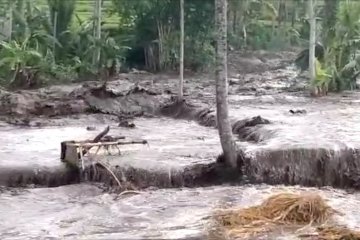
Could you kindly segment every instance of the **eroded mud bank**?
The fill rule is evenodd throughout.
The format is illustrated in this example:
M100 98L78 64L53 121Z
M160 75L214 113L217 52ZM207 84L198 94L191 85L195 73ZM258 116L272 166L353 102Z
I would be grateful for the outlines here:
M244 170L243 174L247 177L249 182L254 183L282 184L291 185L314 186L322 187L323 186L329 186L341 188L351 188L360 189L360 151L357 149L346 148L337 150L321 148L300 148L272 150L271 149L255 152L244 164Z
M160 113L165 116L172 117L176 119L183 119L195 121L199 123L200 125L210 127L217 127L216 115L213 109L207 108L198 107L194 105L190 104L185 101L179 101L175 100L172 102L165 106L160 109ZM257 125L270 124L270 121L259 116L247 118L241 120L233 119L231 121L233 133L238 135L239 138L248 141L259 141L259 137L256 135L255 130Z
M143 189L151 187L162 188L200 187L224 184L225 183L235 182L240 183L241 179L240 175L235 175L232 170L228 169L221 164L215 163L210 163L206 164L196 164L182 168L156 169L149 169L127 166L112 166L111 169L120 181L121 185L119 186L117 182L112 175L109 174L108 170L98 165L96 166L96 170L92 167L88 167L82 175L82 180L86 179L92 181L104 183L106 185L119 191L128 190L134 190Z
M36 168L26 167L13 167L15 166L3 167L2 165L0 172L0 185L10 187L56 187L71 184L78 183L82 180L78 169L68 167L65 165L59 165L61 166L47 167Z

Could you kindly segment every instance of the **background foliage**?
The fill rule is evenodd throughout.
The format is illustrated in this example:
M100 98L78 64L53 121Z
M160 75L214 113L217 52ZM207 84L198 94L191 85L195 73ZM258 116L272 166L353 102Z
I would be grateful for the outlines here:
M176 0L102 0L101 39L95 36L95 0L0 0L1 15L0 72L0 84L10 87L34 87L49 83L105 78L111 77L120 71L126 71L132 68L144 69L152 72L177 70L179 62L179 35L180 3ZM307 46L309 35L309 27L305 0L228 0L228 40L230 48L235 50L250 49L284 50L289 48ZM318 34L318 40L324 44L326 57L319 60L318 67L321 74L321 84L325 83L333 90L352 89L360 70L359 42L360 6L359 1L337 0L317 0L317 8L318 24L321 30ZM215 49L214 22L214 0L191 1L185 0L185 67L194 71L208 70L213 66ZM99 61L95 65L93 55L99 49L101 54Z

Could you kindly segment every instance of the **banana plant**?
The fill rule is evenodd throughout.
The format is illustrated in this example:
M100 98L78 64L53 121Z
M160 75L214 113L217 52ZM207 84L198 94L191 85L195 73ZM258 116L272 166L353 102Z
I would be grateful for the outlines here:
M100 39L99 39L93 35L93 23L92 19L85 21L81 21L79 17L78 19L80 25L78 30L76 34L71 35L69 38L68 46L70 46L69 57L79 73L89 73L92 75L97 71L101 69L107 69L116 66L117 70L123 60L124 52L130 48L123 45L124 41L123 39L117 39L110 37L109 33L103 32ZM93 59L93 53L95 49L100 49L100 59L98 67L95 69L92 63Z
M21 43L20 43L15 40L8 42L0 41L0 48L1 46L0 55L1 58L0 63L0 68L4 74L10 76L10 81L8 82L8 86L13 86L19 80L18 85L26 85L28 86L32 84L33 77L37 72L43 58L42 54L34 49L28 47L29 40L28 38ZM23 82L25 80L28 82Z
M336 15L336 24L334 28L334 32L331 36L331 38L326 39L328 44L325 65L331 69L332 75L332 86L333 90L351 89L355 86L356 78L359 74L360 66L359 47L360 49L360 3L357 1L341 1Z
M318 59L315 59L315 76L312 82L311 83L312 87L318 88L317 89L318 94L326 94L327 91L331 82L331 74L329 74L327 69L324 68Z

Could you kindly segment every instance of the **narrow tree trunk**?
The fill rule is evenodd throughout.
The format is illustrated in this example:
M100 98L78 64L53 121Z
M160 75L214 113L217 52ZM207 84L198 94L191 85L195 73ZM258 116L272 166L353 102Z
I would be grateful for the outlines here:
M247 34L246 25L243 25L242 29L244 42L244 48L248 47L247 46Z
M242 0L238 2L239 4L239 9L238 7L239 13L239 18L240 22L239 25L241 26L241 30L243 37L243 46L241 47L246 48L247 46L247 33L246 29L247 21L246 13L248 9L248 0Z
M298 17L297 14L298 10L297 9L297 4L294 3L294 6L292 6L292 13L291 22L291 26L293 27L295 26L295 22L296 22Z
M277 18L278 22L278 26L280 27L281 26L282 18L282 0L279 0L278 3L278 20Z
M94 38L99 41L101 38L101 1L103 0L95 0L94 17ZM96 46L94 53L93 60L93 65L99 67L101 52L101 50L99 46Z
M288 10L288 5L286 0L284 3L284 18L285 26L286 26L288 19L288 13L289 15Z
M236 35L238 31L237 30L237 26L238 22L237 17L237 13L238 11L236 7L233 11L233 21L232 25L233 24L232 26L233 30L233 34L234 34Z
M8 32L9 30L8 36L10 41L12 39L13 23L13 11L14 11L13 9L14 1L12 1L10 2L9 11L9 28Z
M314 6L313 1L317 1L315 0L308 0L308 11L310 27L310 31L309 50L309 67L310 81L313 82L316 76L315 67L315 51L316 31L316 20L314 12ZM311 90L313 95L317 95L318 94L315 86L314 89Z
M56 33L57 33L57 26L58 12L56 11L55 10L53 22L54 23L53 26L53 39L54 37L53 46L53 52L55 53L56 51L56 41L57 37L58 37ZM55 55L54 53L54 63L56 60L56 56L55 58L56 53Z
M183 97L183 91L184 65L184 0L180 0L180 12L181 10L180 17L180 25L181 29L180 40L180 71L179 88L179 98L182 99Z
M335 26L337 18L336 17L338 9L339 1L340 0L325 0L324 3L325 3L324 8L325 16L322 23L322 37L324 45L327 49L330 46L335 36Z
M217 34L216 55L216 93L217 121L220 138L221 143L224 154L225 162L230 166L234 168L237 166L237 158L236 145L232 134L232 130L228 112L228 101L227 97L228 93L227 72L227 0L215 0L215 14L216 22L215 20Z

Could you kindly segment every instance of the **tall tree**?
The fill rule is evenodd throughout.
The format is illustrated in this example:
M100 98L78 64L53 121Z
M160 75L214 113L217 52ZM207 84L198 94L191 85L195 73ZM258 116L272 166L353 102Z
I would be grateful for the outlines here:
M54 37L53 46L53 52L57 51L56 50L56 46L57 32L57 22L58 18L58 14L57 10L54 14L53 25L53 39ZM54 62L56 58L56 57L55 55L54 58Z
M286 1L282 0L279 0L278 3L278 22L279 28L283 23L286 24L287 16Z
M12 1L10 2L9 17L9 37L10 41L12 39L13 25L13 19L14 5L14 1Z
M324 8L324 19L322 25L322 30L323 32L322 34L324 45L327 49L328 48L333 40L334 40L336 32L335 27L337 19L337 13L339 5L339 0L325 0L324 3L325 3Z
M233 17L232 18L232 25L231 30L233 34L237 34L238 30L237 32L239 22L238 17L239 7L241 3L241 1L237 0L230 0L228 1L229 13L233 15L231 16L230 14L229 18Z
M184 63L184 0L180 0L180 26L181 30L180 39L180 70L179 89L179 98L182 99L183 97L183 87Z
M48 4L52 26L48 33L53 35L62 44L62 48L57 47L55 53L56 58L60 58L64 57L64 48L68 43L68 39L64 33L70 28L75 8L76 0L48 0L47 2ZM28 8L29 8L28 12L30 12L30 4Z
M94 11L94 40L95 38L98 43L101 39L101 11L102 5L101 0L95 0ZM101 50L99 46L96 46L94 53L93 60L93 65L99 67L100 58L101 54Z
M314 12L314 7L316 3L315 0L308 0L308 14L310 26L310 30L309 49L309 67L310 81L312 82L314 81L316 76L315 67L315 59L316 61L315 55L316 35L316 20ZM317 95L317 89L316 88L312 89L312 95Z
M229 117L228 108L228 99L227 64L227 0L215 0L215 23L217 43L216 46L216 98L217 118L217 122L220 138L221 143L224 154L225 163L234 168L237 167L237 159L236 144L233 137L231 125Z

